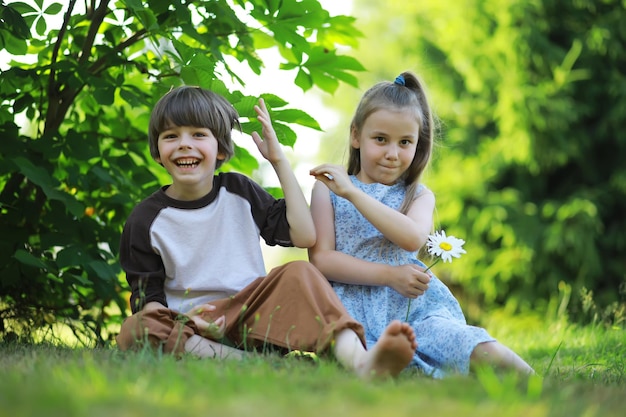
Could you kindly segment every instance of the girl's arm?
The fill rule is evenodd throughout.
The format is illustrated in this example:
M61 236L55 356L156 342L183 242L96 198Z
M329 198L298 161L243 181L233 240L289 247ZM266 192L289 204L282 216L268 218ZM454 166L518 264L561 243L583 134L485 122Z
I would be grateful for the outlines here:
M331 202L328 188L320 182L316 182L313 189L311 204L311 211L316 228L317 240L314 246L309 249L309 259L329 280L343 283L380 286L389 286L404 296L414 298L422 294L428 288L429 276L423 272L423 268L413 264L398 266L370 262L362 260L335 250L335 237L334 212Z
M432 229L433 220L432 215L434 208L434 196L430 190L425 190L412 203L406 215L395 210L376 200L359 189L354 194L350 194L347 198L372 225L377 229L389 240L403 249L411 252L419 250L427 242L428 236Z
M286 204L286 214L290 229L290 236L294 246L304 248L312 247L316 239L315 229L308 205L298 182L277 138L271 123L271 118L264 102L261 98L255 108L258 119L262 126L263 139L257 132L252 132L252 137L263 157L271 163L278 177L283 191Z
M376 200L353 185L343 167L326 163L311 170L311 174L338 195L350 201L365 218L389 240L405 250L410 251L417 251L425 244L432 229L435 198L430 190L425 190L413 201L407 214L401 213Z

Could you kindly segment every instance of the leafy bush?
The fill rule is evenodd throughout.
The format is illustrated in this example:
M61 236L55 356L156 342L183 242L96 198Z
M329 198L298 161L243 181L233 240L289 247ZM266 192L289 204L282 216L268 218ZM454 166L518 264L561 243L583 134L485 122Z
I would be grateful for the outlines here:
M37 330L60 322L66 324L80 339L103 344L107 339L106 324L119 322L128 309L124 284L116 257L120 233L130 209L159 185L161 172L148 154L146 136L149 113L155 101L174 85L190 84L212 89L229 99L244 119L243 130L248 133L260 126L252 117L257 99L227 86L227 80L244 83L226 62L227 55L247 64L258 75L264 66L257 49L277 47L284 61L281 67L297 71L296 84L305 90L315 86L332 93L340 82L357 84L351 72L363 69L356 60L336 53L337 44L354 46L358 34L350 17L330 16L316 0L188 1L135 0L83 2L89 7L82 10L75 0L43 6L43 0L0 4L0 53L12 60L0 75L0 228L0 338L10 334L28 338ZM265 94L281 143L292 146L296 139L290 123L320 129L316 121L275 95ZM245 149L237 148L237 156L226 168L250 174L258 163Z
M396 72L409 68L422 75L432 94L434 105L442 122L441 138L425 181L437 195L437 227L465 239L467 253L460 262L436 268L446 280L463 286L463 290L486 307L504 303L517 312L532 309L546 310L563 285L570 286L573 296L567 309L574 319L587 320L579 293L584 288L592 292L598 309L626 304L626 270L623 265L626 252L626 165L621 161L626 153L626 136L622 133L626 108L626 29L626 9L620 0L592 1L547 0L535 1L503 0L474 0L465 2L462 8L454 1L390 3L381 14L377 3L370 0L355 0L363 32L380 34L355 55L369 69L360 80L363 84L395 77ZM395 62L395 72L390 73L389 62Z

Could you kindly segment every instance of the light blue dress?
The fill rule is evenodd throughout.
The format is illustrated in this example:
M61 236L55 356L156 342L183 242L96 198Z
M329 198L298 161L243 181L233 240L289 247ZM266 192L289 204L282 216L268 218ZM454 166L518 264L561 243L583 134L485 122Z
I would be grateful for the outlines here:
M425 294L412 300L408 320L416 334L418 347L410 365L435 378L441 378L450 374L468 374L470 355L479 343L495 340L484 329L468 325L459 304L446 285L433 275ZM331 192L331 200L335 214L335 228L336 250L367 261L397 265L413 263L426 267L417 257L417 253L406 251L389 241L348 201ZM367 345L370 349L393 319L405 321L409 299L389 287L345 284L330 282L350 314L364 326ZM403 200L406 191L403 183L387 186L379 183L363 184L354 175L350 178L357 187L384 204L398 210ZM426 187L420 185L418 194Z

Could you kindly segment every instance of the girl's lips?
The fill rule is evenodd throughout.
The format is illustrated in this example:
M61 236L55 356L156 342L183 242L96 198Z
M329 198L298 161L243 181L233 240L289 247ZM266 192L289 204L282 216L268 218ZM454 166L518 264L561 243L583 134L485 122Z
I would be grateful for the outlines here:
M389 166L380 164L379 166L382 168L390 170L396 169L399 167L393 166Z

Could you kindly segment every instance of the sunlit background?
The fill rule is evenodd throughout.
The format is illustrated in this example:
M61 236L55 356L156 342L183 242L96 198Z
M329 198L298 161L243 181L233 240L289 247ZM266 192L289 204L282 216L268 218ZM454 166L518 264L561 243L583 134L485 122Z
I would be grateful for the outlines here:
M337 54L356 58L366 70L355 74L359 87L343 84L331 95L315 87L305 92L295 85L296 72L278 70L283 59L275 50L259 49L265 65L260 76L227 56L228 63L246 85L238 85L223 72L217 76L231 87L248 95L275 94L316 119L323 132L292 125L298 137L293 149L285 150L308 200L314 180L309 176L310 167L324 162L345 163L349 120L364 91L379 80L393 80L398 73L410 69L423 79L439 122L433 159L422 181L432 189L437 199L434 227L466 240L467 253L458 263L438 265L435 272L458 294L471 320L480 321L485 308L501 307L515 313L535 313L561 317L568 314L590 322L624 323L626 319L626 183L624 121L626 110L626 31L626 4L617 0L447 0L423 2L360 0L321 0L321 5L333 15L347 15L355 19L353 33L359 45L351 49L341 46ZM262 160L248 135L238 135L235 140L261 162L252 177L267 188L279 185L272 168ZM18 90L15 99L5 100L5 117L10 118L13 100L25 103L16 120L22 129L33 129L25 118L26 108L36 115L35 94ZM293 259L307 259L305 249L264 248L267 269ZM90 171L94 186L75 195L68 192L66 202L98 206L99 179ZM18 78L10 73L5 89L20 90ZM19 168L8 164L2 180L21 173ZM141 169L158 171L160 183L169 179L158 166L146 168L142 161ZM0 71L8 69L9 56L0 52ZM45 247L34 261L56 262L45 257ZM84 95L80 98L100 109L99 103ZM8 204L31 204L18 196ZM136 85L142 84L143 75L134 73ZM11 251L7 251L8 263L16 263ZM37 240L41 228L28 237ZM44 9L54 1L43 0ZM46 284L45 273L37 277ZM51 16L48 28L56 24Z

